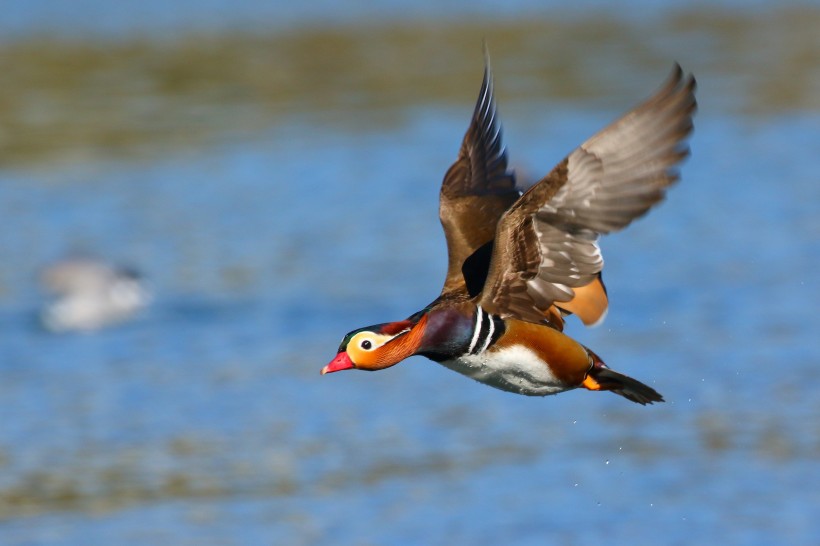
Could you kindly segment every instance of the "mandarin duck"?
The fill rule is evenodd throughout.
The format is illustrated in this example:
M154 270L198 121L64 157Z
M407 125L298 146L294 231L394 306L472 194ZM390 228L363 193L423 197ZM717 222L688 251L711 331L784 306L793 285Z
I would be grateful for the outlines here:
M473 115L455 162L448 170L441 185L439 214L448 247L448 266L443 290L433 302L404 320L359 328L345 335L334 359L321 370L322 374L348 369L379 370L392 366L413 355L422 355L468 377L498 389L524 395L546 396L581 387L594 391L611 391L641 405L664 401L661 395L646 384L608 368L596 353L563 333L565 316L575 314L586 325L598 324L606 314L609 299L602 278L603 261L598 236L622 229L662 200L668 187L679 178L675 167L690 153L685 141L693 128L692 118L696 109L695 80L676 64L670 77L653 96L573 150L544 177L521 195L508 162L495 102L489 57L485 55L484 77Z

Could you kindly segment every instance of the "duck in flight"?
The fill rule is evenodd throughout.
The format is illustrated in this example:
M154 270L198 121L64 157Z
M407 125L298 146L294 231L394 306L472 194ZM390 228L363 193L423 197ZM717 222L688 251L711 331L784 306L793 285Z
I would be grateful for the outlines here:
M664 401L662 396L651 387L607 367L598 355L562 332L566 315L575 314L586 326L601 322L607 312L608 300L602 277L603 262L598 236L622 229L662 200L668 187L679 178L675 167L690 153L685 141L693 129L696 81L676 64L666 83L650 98L583 143L522 195L516 188L514 173L509 169L493 92L493 76L486 56L484 78L475 109L455 162L448 170L441 185L439 214L448 245L448 269L442 292L433 302L404 320L359 328L345 335L335 357L322 370L322 374L349 369L380 370L419 354L480 382L505 391L532 396L545 396L581 387L594 391L611 391L641 405Z

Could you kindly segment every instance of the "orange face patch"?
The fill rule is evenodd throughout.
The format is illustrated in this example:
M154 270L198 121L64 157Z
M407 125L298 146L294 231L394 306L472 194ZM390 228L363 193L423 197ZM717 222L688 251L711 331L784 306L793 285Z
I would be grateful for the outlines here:
M403 330L395 334L383 334L367 331L360 332L350 339L346 351L357 368L372 370L382 369L394 365L412 355L419 347L427 318L425 315L414 327Z

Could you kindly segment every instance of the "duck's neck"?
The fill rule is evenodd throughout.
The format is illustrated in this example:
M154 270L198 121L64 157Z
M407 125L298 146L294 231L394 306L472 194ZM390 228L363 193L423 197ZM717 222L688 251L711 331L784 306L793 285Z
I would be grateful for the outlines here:
M484 350L495 340L499 337L503 330L503 322L499 319L492 317L474 305L458 305L435 308L429 311L427 323L420 347L417 353L439 362L454 359L471 353L476 354Z

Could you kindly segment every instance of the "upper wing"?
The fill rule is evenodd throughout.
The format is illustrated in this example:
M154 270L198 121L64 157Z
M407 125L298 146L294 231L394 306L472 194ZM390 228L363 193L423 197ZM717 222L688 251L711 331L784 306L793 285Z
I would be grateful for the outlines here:
M470 125L464 137L457 159L444 176L440 194L440 218L448 244L448 270L442 294L466 290L477 294L483 286L489 264L489 248L494 237L498 221L504 213L519 197L512 171L508 171L506 150L503 146L501 127L497 119L489 57L485 52L485 69L483 82Z
M598 236L623 228L663 198L666 188L679 177L673 167L689 154L684 140L692 130L692 117L696 108L694 77L685 76L677 64L671 77L655 95L574 150L544 178L526 192L499 222L489 273L478 303L490 313L543 323L545 314L553 303L571 301L575 295L573 289L593 284L602 269L603 261L597 242Z

